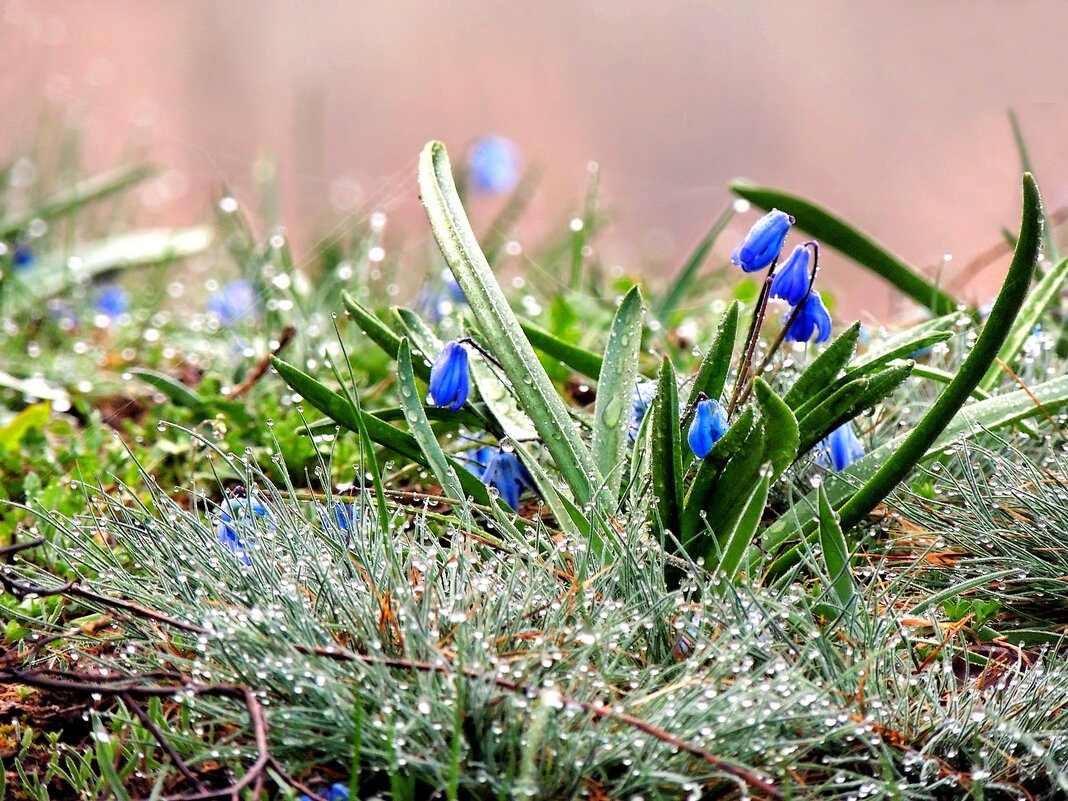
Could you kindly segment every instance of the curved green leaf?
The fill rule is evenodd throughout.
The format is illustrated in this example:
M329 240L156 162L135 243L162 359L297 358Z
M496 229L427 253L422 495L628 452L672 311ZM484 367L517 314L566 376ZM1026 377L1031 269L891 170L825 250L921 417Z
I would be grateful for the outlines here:
M602 357L593 352L566 342L534 324L526 321L521 321L520 325L524 333L533 347L558 360L572 369L594 380L598 378L602 365Z
M653 492L662 528L677 537L681 536L683 473L681 437L676 373L669 359L665 357L662 362L657 389L651 408L651 472Z
M764 423L766 438L763 460L772 464L774 479L782 474L797 458L800 441L798 423L792 411L783 399L779 397L759 375L754 380L753 384L757 401Z
M698 272L718 238L734 215L733 204L724 209L689 257L679 273L655 304L653 311L656 319L666 323L668 319L685 297L696 277Z
M827 347L800 375L783 398L790 408L796 410L817 393L824 390L838 379L839 374L853 356L860 335L860 323L856 322L833 340Z

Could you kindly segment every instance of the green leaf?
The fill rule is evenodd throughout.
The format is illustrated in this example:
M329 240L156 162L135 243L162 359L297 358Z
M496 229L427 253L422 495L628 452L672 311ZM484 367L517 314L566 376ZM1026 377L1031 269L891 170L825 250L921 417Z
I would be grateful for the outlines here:
M201 410L207 403L206 399L182 382L166 374L146 368L134 368L129 371L131 375L150 385L168 398L174 405L193 410Z
M676 374L670 361L666 356L662 362L657 389L651 408L651 447L650 456L652 488L662 529L680 537L681 529L683 474L681 436Z
M547 355L558 360L577 372L595 380L599 376L602 365L602 357L593 352L566 342L547 331L530 322L522 321L520 325L525 335L533 346Z
M756 423L744 443L727 463L711 494L703 499L705 518L714 530L718 542L721 548L743 512L752 487L758 483L766 460L764 455L767 444L764 419L760 419Z
M1008 365L1012 365L1036 326L1040 322L1052 303L1060 297L1063 286L1068 276L1068 259L1064 259L1051 268L1035 285L1030 292L998 354L998 360ZM988 392L994 390L1005 373L1004 368L996 361L990 368L979 384L979 388Z
M690 399L691 406L696 400L698 395L702 393L709 398L720 401L733 357L740 312L740 304L736 301L732 301L720 320L715 337L706 352L693 383Z
M404 409L410 432L423 454L426 462L446 495L461 504L465 502L465 495L456 470L444 453L424 412L419 390L415 382L409 339L401 339L401 344L397 359L398 365L398 379L400 406Z
M627 293L617 311L613 321L597 385L592 446L594 457L611 498L618 497L622 478L625 451L629 443L627 434L629 427L631 402L638 371L638 361L642 337L642 301L639 289L635 286Z
M713 570L723 581L722 587L734 579L751 546L760 524L767 502L771 479L770 475L764 475L751 492L737 521L724 537L724 543L717 563L715 552L709 552L705 557L705 569ZM715 540L711 540L709 544L716 545Z
M774 471L772 478L778 478L797 458L800 441L798 423L788 405L771 388L759 375L753 382L756 397L764 423L766 438L763 459L771 463Z
M362 305L348 291L342 291L342 300L349 313L363 332L389 356L395 360L400 346L400 338L373 312ZM423 359L413 359L413 366L416 376L425 382L429 382L430 367L423 363Z
M819 535L823 559L830 582L830 586L842 609L849 610L855 601L856 592L851 571L849 548L844 533L821 485L818 492L819 498Z
M838 379L840 373L852 357L855 351L860 331L860 323L856 322L833 340L821 354L815 358L796 380L783 399L791 409L796 410L816 394L824 390Z
M924 348L948 340L952 335L952 329L967 317L960 313L954 313L927 321L890 337L856 358L846 370L850 377L857 377L880 367L896 359L909 358L918 351Z
M60 191L29 209L24 213L9 217L0 222L0 238L7 238L19 232L36 219L49 220L74 213L87 205L123 191L159 173L158 168L148 165L139 165L88 178L69 189Z
M431 228L442 252L466 298L483 334L511 383L521 407L533 422L556 466L581 507L595 499L601 478L589 451L572 423L568 411L535 354L480 248L458 196L445 147L439 142L430 142L421 153L419 172L420 195L426 208ZM612 503L605 497L606 506Z
M9 452L17 450L25 434L32 430L41 430L49 421L51 410L51 403L46 401L26 407L0 429L0 448Z
M777 208L796 217L796 227L847 256L881 277L902 292L937 314L946 314L955 310L958 305L957 301L904 261L830 211L806 199L777 190L758 186L743 180L736 180L730 184L731 191L762 209Z
M688 258L682 269L655 304L653 311L656 318L665 323L687 295L700 269L718 238L734 215L733 206L728 206L719 216Z

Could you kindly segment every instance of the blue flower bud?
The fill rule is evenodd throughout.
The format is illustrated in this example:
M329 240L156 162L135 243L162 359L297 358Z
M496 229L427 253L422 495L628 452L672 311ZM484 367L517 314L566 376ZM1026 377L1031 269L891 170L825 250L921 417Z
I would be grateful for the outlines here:
M833 431L817 446L816 457L817 463L826 468L831 466L836 471L844 470L854 462L865 455L864 446L856 436L851 422L847 422Z
M20 271L27 270L33 267L36 261L36 257L32 249L28 244L20 243L15 248L12 254L12 264L16 271Z
M653 381L642 381L636 384L632 394L632 405L629 423L629 437L632 442L636 440L643 420L656 394L657 383Z
M112 284L103 288L96 300L96 307L99 312L111 318L119 317L127 311L129 304L129 295L122 287Z
M427 401L435 406L449 408L452 412L457 410L467 401L470 385L467 349L456 340L447 343L442 352L432 366Z
M526 489L534 487L533 478L512 449L507 448L484 446L461 454L460 458L468 470L482 480L486 485L496 489L502 499L514 510L518 510L521 493Z
M477 140L470 149L468 160L468 168L472 185L475 190L483 193L496 194L510 191L518 181L520 170L520 156L518 147L510 140L501 136L486 136Z
M693 419L689 428L687 439L689 446L697 457L704 458L712 451L714 445L723 435L728 427L728 421L726 413L718 402L710 399L698 401Z
M807 342L816 334L815 343L823 343L829 339L831 331L831 321L829 313L818 291L812 291L807 297L796 315L785 335L786 341ZM783 318L788 319L792 311Z
M741 267L746 272L753 272L766 268L779 256L790 228L794 221L793 217L777 209L773 209L758 220L735 250L731 259L732 263Z
M336 523L337 527L346 532L354 531L360 517L354 503L340 502L335 502L321 509L320 518L324 527L332 526Z
M772 281L770 292L771 297L784 299L793 307L802 301L809 287L810 279L809 265L810 261L810 252L807 246L801 244L795 248L787 259L777 271Z
M243 564L247 565L251 564L250 550L251 542L247 540L248 530L254 526L253 521L255 517L265 518L269 522L270 515L266 507L256 498L230 498L224 502L218 515L216 528L218 541L228 549Z

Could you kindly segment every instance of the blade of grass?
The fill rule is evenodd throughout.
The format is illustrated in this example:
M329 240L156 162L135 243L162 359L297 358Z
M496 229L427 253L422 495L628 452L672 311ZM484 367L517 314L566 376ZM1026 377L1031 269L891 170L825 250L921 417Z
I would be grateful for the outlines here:
M686 296L700 269L718 238L734 215L733 205L729 205L722 212L688 258L680 272L654 305L653 312L657 320L665 323Z

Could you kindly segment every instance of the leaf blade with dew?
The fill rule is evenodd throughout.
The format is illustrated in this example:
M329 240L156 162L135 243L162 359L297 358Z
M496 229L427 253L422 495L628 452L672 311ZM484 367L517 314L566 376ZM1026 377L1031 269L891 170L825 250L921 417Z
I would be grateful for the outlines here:
M948 340L952 335L951 329L961 322L969 319L966 315L957 312L929 320L909 328L884 340L864 353L856 357L845 371L851 376L858 376L898 359L907 358L922 349Z
M831 588L842 610L850 610L856 601L856 590L851 570L849 548L841 527L822 486L818 488L819 514L819 537L823 559L823 563L830 581Z
M24 437L30 430L38 430L44 427L50 418L52 406L51 402L43 401L29 406L23 409L0 428L0 449L11 452L16 450Z
M1015 109L1009 108L1008 115L1010 124L1017 153L1020 160L1020 166L1023 172L1034 174L1035 173L1021 125ZM1046 255L1053 262L1059 262L1060 258L1050 218L1043 212L1043 244ZM1015 237L1011 234L1006 238L1014 249L1016 244Z
M650 450L650 461L653 492L662 529L680 536L681 530L683 472L681 435L676 374L670 359L665 357L662 362L655 396L651 407Z
M993 363L977 388L989 392L996 388L1005 371L999 362L1009 365L1015 362L1017 356L1049 308L1060 296L1064 285L1068 277L1068 259L1063 259L1053 266L1032 288L998 354L998 362Z
M389 357L396 359L400 346L400 337L387 326L374 312L360 304L358 300L347 291L342 291L342 302L349 313L355 320L362 331ZM422 359L413 359L413 368L418 378L425 382L429 382L430 368Z
M691 287L701 267L705 262L715 243L734 215L733 205L729 205L719 216L688 258L681 270L654 304L653 311L655 318L665 325Z
M402 338L397 358L397 373L400 405L404 410L410 433L418 445L431 471L447 496L461 504L467 501L455 467L449 462L436 437L425 414L413 371L410 345L408 338Z
M628 442L630 400L637 378L642 336L642 300L639 288L635 285L626 295L617 310L612 323L598 380L594 414L592 446L593 455L610 496L618 498L623 472L623 463Z
M959 304L955 299L893 253L827 209L807 199L771 188L761 187L743 179L730 182L731 191L765 211L776 208L794 216L796 227L845 255L885 280L904 294L937 314L946 314L955 310Z
M207 404L207 400L190 387L172 376L146 368L132 368L129 373L163 394L173 403L177 406L193 410L203 409Z
M36 219L47 221L78 212L85 206L121 192L158 174L160 169L151 165L138 165L91 177L80 182L70 189L62 190L45 199L25 212L0 221L0 238L7 238L19 232Z
M431 141L422 151L419 167L420 192L433 233L446 260L495 356L513 385L521 407L533 422L556 466L580 506L594 500L601 478L589 451L572 424L566 408L533 350L482 252L457 194L447 153L442 143Z
M692 385L690 406L701 393L707 397L717 401L721 398L733 358L740 313L740 303L733 300L721 318L714 338L703 358Z
M520 321L520 326L533 347L564 364L579 373L591 379L596 380L602 368L602 357L595 353L562 340L550 332L528 321Z
M788 468L798 456L798 449L801 443L798 422L790 408L761 377L757 376L753 382L757 401L764 424L766 434L763 460L771 463L773 470L773 477L776 478Z
M772 477L766 473L753 489L738 519L724 537L723 547L717 563L715 552L711 548L717 544L714 540L710 540L710 547L705 556L705 567L721 577L725 585L733 581L752 544L760 525L767 502Z
M798 377L782 399L795 411L816 393L824 389L837 380L839 374L848 363L855 352L860 332L860 324L858 321L836 337L808 366Z

